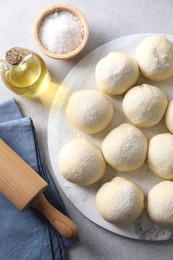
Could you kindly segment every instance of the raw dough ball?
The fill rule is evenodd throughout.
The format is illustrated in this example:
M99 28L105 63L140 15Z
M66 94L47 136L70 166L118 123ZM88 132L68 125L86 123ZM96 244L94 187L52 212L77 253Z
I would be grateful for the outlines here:
M139 45L136 52L136 58L141 71L144 76L149 79L156 81L161 81L166 79L173 75L173 43L167 39L161 36L152 36L143 40Z
M102 146L103 156L104 154L105 159L111 166L117 170L122 172L126 172L135 170L144 164L146 157L147 149L147 145L148 143L146 138L142 132L139 129L132 125L124 123L110 132L103 141Z
M172 99L169 103L165 116L165 121L166 125L169 130L169 131L173 133L173 101Z
M109 95L113 95L120 94L124 93L135 84L139 76L139 69L136 61L130 56L124 53L123 53L114 52L109 54L98 62L95 72L96 82L99 89Z
M148 161L149 167L153 173L154 173L162 178L166 179L173 180L173 135L169 133L165 133L163 134L159 134L150 139L148 150Z
M96 205L99 212L104 219L111 223L129 223L135 220L139 217L143 210L144 206L144 197L143 193L137 185L126 179L121 177L116 177L111 180L111 181L104 184L99 190L96 195Z
M77 92L73 93L69 100L66 110L66 114L68 118L74 127L83 132L89 134L94 134L99 132L106 128L110 122L113 116L113 107L111 103L108 98L103 94L96 90L82 90Z
M123 103L123 109L126 116L131 122L133 124L139 127L150 127L158 123L162 118L163 117L166 110L167 104L167 100L166 96L162 90L157 87L146 84L141 84L143 85L134 87L127 92L124 98Z
M156 185L149 191L148 196L148 203L147 208L149 216L153 221L159 224L164 226L173 227L173 182L169 181L163 181Z
M84 139L81 138L70 142L65 145L62 149L59 156L59 160L58 162L60 171L64 178L65 178L69 181L80 185L88 185L92 184L96 182L102 177L104 173L106 168L106 164L102 155L101 151L91 144Z

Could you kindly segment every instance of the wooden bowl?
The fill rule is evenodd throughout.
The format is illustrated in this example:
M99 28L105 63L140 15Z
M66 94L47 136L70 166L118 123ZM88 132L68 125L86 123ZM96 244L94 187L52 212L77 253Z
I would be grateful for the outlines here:
M89 30L88 23L84 15L76 8L70 5L64 4L58 4L49 7L41 11L39 15L37 17L34 24L34 37L37 45L40 50L46 55L52 58L57 59L64 60L72 58L81 52L86 45L89 35ZM44 48L41 41L40 42L39 34L39 30L43 20L49 15L52 13L58 12L62 12L60 11L67 11L71 13L79 19L82 23L84 27L84 37L80 45L74 50L68 53L64 54L59 54L51 52Z

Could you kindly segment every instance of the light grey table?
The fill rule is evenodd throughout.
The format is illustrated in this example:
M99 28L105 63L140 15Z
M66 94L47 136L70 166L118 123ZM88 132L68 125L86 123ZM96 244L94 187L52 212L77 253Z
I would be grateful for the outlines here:
M91 51L102 44L119 37L132 34L151 32L152 33L158 33L173 34L173 0L80 0L65 0L66 3L72 4L80 9L87 17L90 28L90 37L87 45L84 51L74 59L67 61L57 61L49 58L40 53L35 44L33 37L33 23L36 16L40 10L48 6L63 1L43 0L12 0L0 0L0 58L4 57L5 51L14 46L24 47L35 51L41 55L45 61L53 79L57 84L53 85L48 95L44 95L36 99L19 96L14 94L8 90L0 79L0 100L4 100L14 96L18 102L24 114L32 117L36 127L42 152L45 160L51 171L47 143L47 126L50 108L59 84L60 84L68 73L79 60ZM80 230L80 239L79 243L68 249L67 254L70 260L151 260L173 260L173 241L163 242L145 242L137 241L121 237L101 228L84 217L70 202L62 192L61 193L63 200L71 216L78 225Z

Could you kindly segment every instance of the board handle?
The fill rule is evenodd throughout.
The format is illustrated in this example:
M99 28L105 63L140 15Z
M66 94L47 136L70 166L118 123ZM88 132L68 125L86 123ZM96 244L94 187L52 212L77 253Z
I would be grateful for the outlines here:
M78 229L74 222L58 210L55 208L48 202L43 193L41 193L32 201L31 206L41 212L49 221L59 233L63 236L67 238L72 239L77 236L78 232Z

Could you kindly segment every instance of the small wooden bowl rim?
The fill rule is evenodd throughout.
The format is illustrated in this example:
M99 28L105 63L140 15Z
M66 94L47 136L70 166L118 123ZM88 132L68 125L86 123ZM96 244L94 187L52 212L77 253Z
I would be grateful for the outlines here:
M85 47L88 40L89 34L89 28L88 23L84 15L75 7L70 5L64 4L56 4L58 5L53 5L41 11L39 15L36 18L34 25L34 37L37 45L42 52L49 57L56 59L58 59L63 60L72 58L82 51L84 47ZM59 54L53 53L44 48L39 38L39 31L41 24L45 17L46 17L52 13L58 12L62 12L60 11L67 11L71 13L77 17L82 21L84 28L84 37L81 44L74 50L73 51L66 54Z

